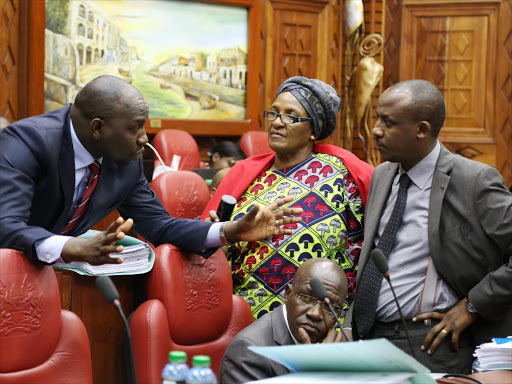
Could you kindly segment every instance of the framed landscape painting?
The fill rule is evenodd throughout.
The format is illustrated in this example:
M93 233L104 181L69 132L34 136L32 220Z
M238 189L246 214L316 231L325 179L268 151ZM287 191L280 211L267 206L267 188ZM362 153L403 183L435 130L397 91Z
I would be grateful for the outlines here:
M249 32L251 16L259 2L246 0L218 1L133 0L46 0L44 82L45 112L57 109L72 101L85 84L99 75L112 75L122 78L137 88L148 101L150 118L147 129L151 134L163 128L177 128L186 130L193 134L205 134L228 135L253 129L256 95L250 95L256 91L255 82L255 36Z

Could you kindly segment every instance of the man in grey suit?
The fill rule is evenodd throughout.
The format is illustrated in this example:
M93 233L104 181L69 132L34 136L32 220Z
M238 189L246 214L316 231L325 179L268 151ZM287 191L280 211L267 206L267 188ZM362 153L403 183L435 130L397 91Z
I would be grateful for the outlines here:
M373 173L365 217L364 243L360 256L356 287L355 302L346 317L352 321L353 339L385 337L410 354L410 350L389 285L375 276L373 259L368 256L375 247L381 249L388 258L390 276L410 332L413 346L417 359L432 370L440 372L465 373L470 372L474 346L494 336L512 336L512 196L498 171L491 167L451 153L436 140L445 118L445 105L442 95L434 85L424 80L410 80L393 85L381 95L377 109L378 121L373 130L383 162Z
M338 264L329 259L321 258L307 260L299 267L291 285L286 286L285 297L285 304L265 315L239 333L232 341L225 352L220 369L220 383L242 383L291 373L286 367L249 350L247 346L268 346L317 343L340 342L342 338L341 333L333 327L336 320L326 305L321 303L314 297L309 284L312 278L316 277L323 283L335 311L340 317L348 289L346 276Z

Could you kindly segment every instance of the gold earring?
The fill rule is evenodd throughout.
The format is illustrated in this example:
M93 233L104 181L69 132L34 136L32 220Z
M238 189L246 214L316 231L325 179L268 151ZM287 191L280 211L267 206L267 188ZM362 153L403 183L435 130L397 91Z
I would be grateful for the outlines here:
M310 135L312 136L310 137L312 141L315 141L316 139L314 135Z

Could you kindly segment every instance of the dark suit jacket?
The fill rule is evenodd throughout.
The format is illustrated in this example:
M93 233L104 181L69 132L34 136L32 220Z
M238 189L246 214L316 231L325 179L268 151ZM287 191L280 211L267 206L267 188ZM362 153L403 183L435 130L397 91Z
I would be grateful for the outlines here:
M34 243L61 232L69 219L69 212L73 197L75 173L73 149L70 130L70 105L56 111L22 120L13 124L0 133L0 247L17 249L28 255L35 255ZM149 186L143 172L142 158L123 167L104 156L97 186L92 196L86 215L69 235L74 236L82 234L112 211L117 208L123 217L134 219L136 231L156 245L163 243L172 243L187 251L201 253L205 238L211 224L199 221L171 218Z
M504 336L512 334L512 195L507 189L501 176L497 170L489 166L453 154L441 145L441 150L432 181L428 221L428 239L430 251L434 264L441 278L451 285L461 300L467 296L483 318L472 327L477 333L477 340L491 336ZM373 173L365 217L364 241L360 256L356 285L360 280L369 257L370 252L374 247L374 239L383 210L391 188L392 181L398 170L398 164L386 162L377 167ZM350 309L347 320L352 320L352 311ZM357 305L357 287L354 304ZM353 324L353 328L357 329L357 324Z
M262 346L293 345L294 343L286 325L283 315L283 306L280 306L272 312L263 316L240 332L231 342L226 350L221 364L219 378L220 383L231 384L240 383L283 375L292 372L282 365L270 359L264 357L249 350L247 346Z

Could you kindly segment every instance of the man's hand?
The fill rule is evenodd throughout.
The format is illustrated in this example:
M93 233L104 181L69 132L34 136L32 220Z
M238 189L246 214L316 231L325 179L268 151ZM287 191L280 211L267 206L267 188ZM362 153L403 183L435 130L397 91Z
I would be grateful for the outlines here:
M411 320L415 321L422 321L426 319L434 319L441 320L439 324L432 328L425 338L421 349L431 355L434 353L438 346L450 332L452 333L451 342L453 349L458 352L459 350L458 343L460 335L463 331L477 319L477 314L468 312L465 305L465 301L464 299L452 307L447 313L431 312L422 313Z
M326 336L322 342L323 343L338 343L343 341L344 339L342 333L334 328L330 328ZM303 328L299 327L298 330L298 341L302 344L311 344L310 338L307 332Z
M256 241L266 239L274 235L287 235L292 234L292 230L280 227L286 224L297 223L302 221L301 217L285 217L283 216L299 215L303 212L302 208L286 208L278 209L283 205L292 201L293 196L289 196L282 199L278 199L273 203L263 209L256 203L252 209L236 222L231 222L226 225L225 232L227 240L231 243L238 241Z
M344 336L342 341L344 342L349 341L349 342L353 341L352 329L347 328L343 328L344 333L345 333L348 338L347 340Z
M107 230L89 239L77 238L72 238L66 242L62 250L61 257L65 262L78 261L82 261L87 262L92 265L111 264L116 264L124 262L122 258L114 258L109 255L114 252L122 252L124 246L120 245L116 246L115 242L124 238L126 234L133 226L133 220L129 219L125 221L121 216L116 221L111 224Z

